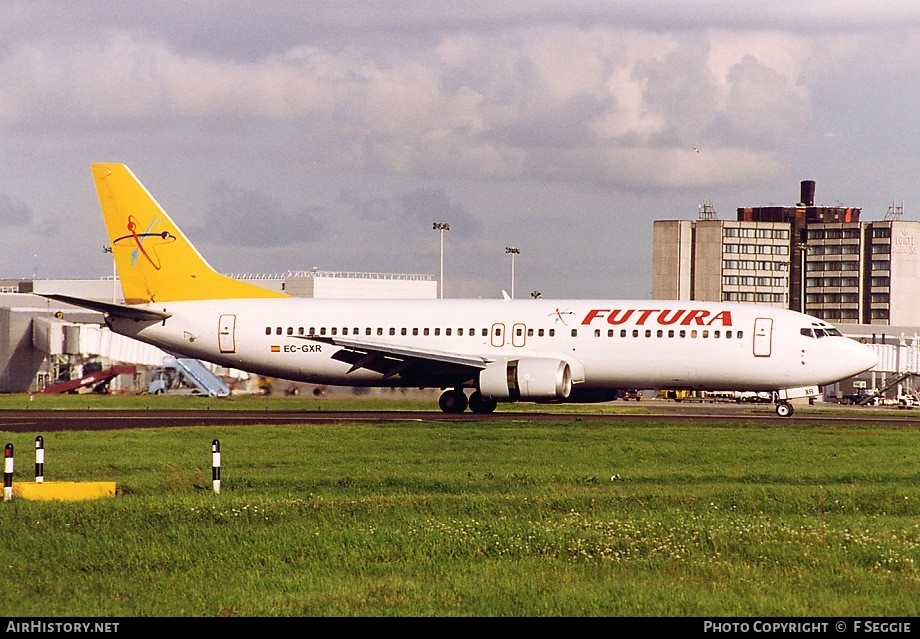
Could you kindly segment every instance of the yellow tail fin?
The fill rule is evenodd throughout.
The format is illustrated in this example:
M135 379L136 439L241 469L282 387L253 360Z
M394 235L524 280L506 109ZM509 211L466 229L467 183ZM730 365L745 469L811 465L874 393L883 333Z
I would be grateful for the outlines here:
M210 266L133 174L127 166L120 164L92 164L92 171L125 300L127 304L209 299L289 297L282 293L244 282L219 274Z

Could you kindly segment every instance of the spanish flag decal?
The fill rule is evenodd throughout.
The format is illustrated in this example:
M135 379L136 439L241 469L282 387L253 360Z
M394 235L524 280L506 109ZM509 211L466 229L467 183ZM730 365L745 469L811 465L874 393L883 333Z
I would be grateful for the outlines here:
M280 352L280 345L272 345L271 348L271 352Z

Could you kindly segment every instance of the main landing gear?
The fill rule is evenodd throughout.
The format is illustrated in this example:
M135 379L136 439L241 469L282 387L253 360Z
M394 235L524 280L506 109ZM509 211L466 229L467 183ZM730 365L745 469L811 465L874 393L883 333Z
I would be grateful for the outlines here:
M484 397L478 390L473 392L468 398L462 389L459 388L445 391L439 398L439 406L443 413L463 413L468 406L473 413L482 414L492 413L497 406L497 400Z
M776 414L781 417L788 417L792 415L794 411L793 406L789 402L785 401L779 401L776 405L775 410Z

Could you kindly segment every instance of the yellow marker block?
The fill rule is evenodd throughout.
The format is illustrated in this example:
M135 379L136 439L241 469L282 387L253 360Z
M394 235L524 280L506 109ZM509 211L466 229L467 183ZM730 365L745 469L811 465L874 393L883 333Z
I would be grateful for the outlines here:
M13 484L13 496L26 499L39 500L80 501L115 496L116 482L45 482L41 483L22 482Z

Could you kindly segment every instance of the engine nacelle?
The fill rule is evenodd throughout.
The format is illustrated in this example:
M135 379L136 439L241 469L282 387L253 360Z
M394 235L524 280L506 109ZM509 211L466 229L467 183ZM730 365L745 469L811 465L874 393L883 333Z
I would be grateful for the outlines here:
M571 367L566 361L542 358L499 360L491 363L479 374L478 389L484 397L505 401L530 400L563 400L568 398L572 392L573 378Z

